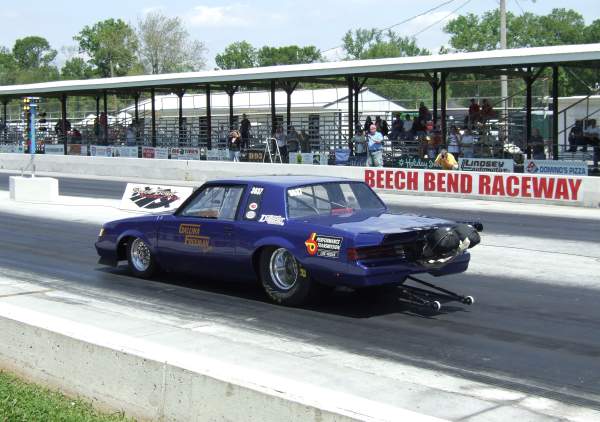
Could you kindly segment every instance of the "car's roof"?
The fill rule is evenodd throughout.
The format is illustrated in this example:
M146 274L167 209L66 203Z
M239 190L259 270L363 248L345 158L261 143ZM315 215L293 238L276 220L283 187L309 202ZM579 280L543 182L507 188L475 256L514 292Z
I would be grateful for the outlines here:
M210 183L248 183L259 184L267 186L275 186L285 188L302 185L319 183L338 182L346 182L350 181L355 182L355 180L346 179L346 178L323 176L311 176L289 175L265 175L263 176L252 176L244 177L242 176L230 179L225 179L211 180Z

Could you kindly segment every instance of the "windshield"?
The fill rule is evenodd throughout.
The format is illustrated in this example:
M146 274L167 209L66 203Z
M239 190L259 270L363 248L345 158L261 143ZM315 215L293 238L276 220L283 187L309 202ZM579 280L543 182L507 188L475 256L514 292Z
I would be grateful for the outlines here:
M288 218L300 218L309 216L332 215L350 214L362 210L380 210L385 209L385 206L374 192L362 182L335 182L310 185L291 188L287 190L287 196Z

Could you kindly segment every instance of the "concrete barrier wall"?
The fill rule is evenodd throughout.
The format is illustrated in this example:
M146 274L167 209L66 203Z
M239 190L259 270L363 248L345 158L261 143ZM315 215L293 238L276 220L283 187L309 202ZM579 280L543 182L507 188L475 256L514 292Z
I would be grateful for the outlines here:
M222 161L189 161L125 158L66 156L51 156L39 155L35 160L37 171L89 176L106 176L143 179L196 181L201 183L209 179L270 174L281 175L321 175L345 177L367 181L374 188L401 194L459 197L500 201L541 203L593 207L600 207L600 178L585 176L564 176L506 173L453 172L424 170L382 168L372 169L359 167L258 163L237 163ZM30 157L24 154L0 154L0 170L19 170L29 163Z
M128 415L144 420L204 421L215 420L268 422L273 421L395 421L444 422L440 419L350 396L261 374L254 373L241 367L235 367L162 347L155 344L5 304L0 311L0 367L33 381L92 401L96 407L108 411L122 410Z

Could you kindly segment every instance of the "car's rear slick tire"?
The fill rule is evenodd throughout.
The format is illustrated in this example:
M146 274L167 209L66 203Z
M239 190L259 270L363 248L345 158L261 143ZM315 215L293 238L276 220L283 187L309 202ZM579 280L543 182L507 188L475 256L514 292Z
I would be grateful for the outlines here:
M261 253L259 263L259 277L264 290L271 301L286 306L299 306L311 302L319 297L320 285L312 280L308 272L286 248L270 247L264 249ZM284 276L278 278L273 267L278 267L277 262L284 263L287 270ZM290 276L289 280L285 280L285 275ZM296 278L292 276L295 272Z
M146 242L140 238L130 238L127 242L127 258L130 270L133 275L140 278L149 278L156 273L157 265L155 258Z

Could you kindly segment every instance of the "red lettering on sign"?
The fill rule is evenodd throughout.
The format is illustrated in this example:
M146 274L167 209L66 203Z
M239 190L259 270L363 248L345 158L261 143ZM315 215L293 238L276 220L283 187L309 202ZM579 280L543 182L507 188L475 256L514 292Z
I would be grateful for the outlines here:
M568 179L569 186L571 191L571 200L578 200L578 193L581 186L582 180L580 179Z
M568 200L569 198L569 192L567 180L563 179L558 179L556 182L556 190L554 195L555 199L561 199Z
M472 176L468 174L461 174L461 193L472 193Z
M514 176L508 176L506 180L506 192L509 196L514 197L518 196L519 192L518 189L519 181L518 177Z
M493 180L493 184L491 193L492 195L501 196L505 196L504 181L503 176L499 175L498 176L494 176Z
M448 173L447 178L447 192L459 193L459 182L461 179L461 175L457 173Z
M435 189L435 174L430 172L426 172L425 174L424 172L424 191L434 191Z
M395 174L394 181L395 189L399 190L403 190L407 187L404 181L405 177L405 175L404 171L396 171Z
M364 176L365 183L367 183L371 188L375 187L375 180L374 182L375 172L372 170L366 169L365 172Z
M376 175L377 173L376 180L376 184L377 188L383 189L384 187L383 179L384 171L382 170L377 170Z
M436 191L439 192L446 192L446 173L442 172L438 172L437 175Z
M489 175L485 175L481 174L483 175L479 175L479 194L482 195L490 195L490 188L491 178Z
M385 172L385 188L390 190L394 188L393 183L393 171L389 171L389 170Z
M409 171L411 172L407 172L407 189L410 190L417 191L418 189L418 183L419 173L414 171Z
M531 191L530 193L531 187L531 177L527 176L523 176L521 180L521 197L528 198L532 197L531 196Z
M537 177L533 179L533 194L534 198L552 199L554 190L555 181L554 177L550 179L545 177Z

